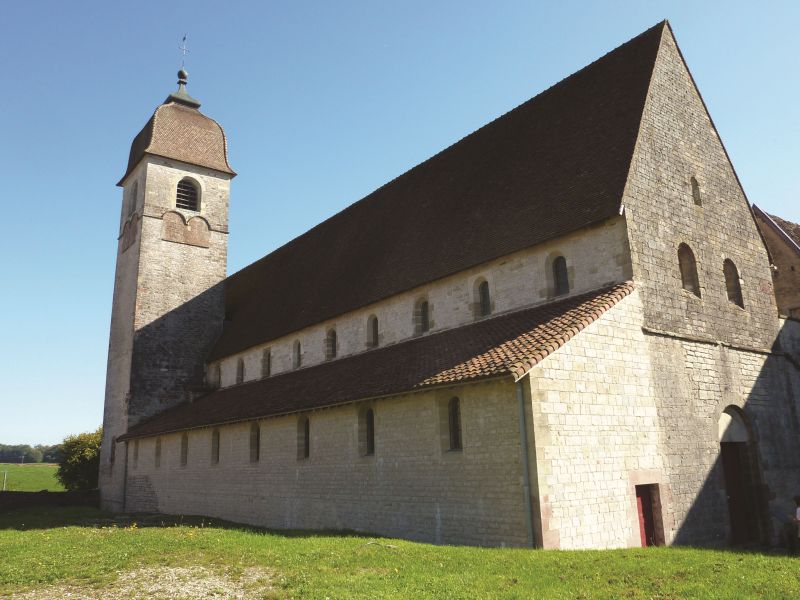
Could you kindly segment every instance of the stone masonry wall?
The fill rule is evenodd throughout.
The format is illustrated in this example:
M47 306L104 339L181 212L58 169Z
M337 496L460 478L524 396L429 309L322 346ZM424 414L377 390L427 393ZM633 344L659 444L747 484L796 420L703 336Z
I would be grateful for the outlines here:
M650 364L645 336L641 329L641 304L638 292L631 294L553 354L546 358L530 372L531 401L538 475L536 485L541 517L543 547L564 549L625 547L639 545L639 527L634 486L638 484L659 484L663 503L669 505L669 489L660 452L660 432L655 399L652 395ZM665 523L666 534L671 538L671 524Z
M221 361L221 385L226 386L235 384L238 358L244 359L245 381L261 378L262 352L271 349L273 374L292 369L292 350L295 340L300 340L303 353L303 366L310 366L325 361L325 337L329 329L336 328L338 340L338 358L367 350L367 322L370 315L378 316L381 347L414 337L413 313L416 301L425 296L429 302L433 333L476 321L477 283L485 279L490 285L493 315L548 301L555 296L551 267L553 257L562 254L567 261L571 294L577 294L631 279L626 228L624 220L620 218L508 256L385 300L261 345Z
M310 459L298 459L298 415L260 421L261 449L259 462L251 464L249 450L250 422L220 427L220 464L211 464L211 429L190 430L187 466L180 467L180 434L162 435L161 467L154 467L155 438L130 442L129 459L126 510L203 515L274 528L352 529L436 543L525 546L526 532L519 443L518 407L514 385L508 379L486 382L308 413L311 433ZM446 402L456 394L461 399L463 451L448 451ZM360 456L358 412L366 406L373 406L375 417L375 456Z
M664 34L655 67L623 202L628 223L634 279L643 296L646 326L686 336L764 349L769 349L777 333L776 310L767 253L732 167L681 58L673 37L667 28ZM677 252L680 242L688 244L696 255L702 298L682 290ZM731 259L739 270L744 304L743 310L727 299L723 267L725 258ZM694 204L691 183L692 176L699 182L702 206Z
M170 406L189 399L204 387L204 359L220 332L224 315L224 297L221 282L226 277L228 199L230 176L202 168L148 155L125 181L123 212L133 200L131 191L135 181L138 189L133 217L124 224L119 246L109 351L100 483L103 507L116 510L122 509L122 462L114 459L125 447L113 443L129 426ZM183 218L202 218L209 226L208 247L174 242L164 238L163 216L176 213ZM175 194L178 180L190 176L200 188L200 210L196 212L176 209Z
M730 528L725 483L721 465L718 424L722 412L732 405L742 410L753 431L753 451L759 459L758 492L763 500L758 516L766 541L776 543L780 525L771 519L771 511L788 512L800 487L800 371L778 353L749 351L671 336L650 334L642 329L643 307L637 290L530 372L538 489L535 493L540 507L543 546L566 548L601 548L640 545L634 485L658 484L660 512L657 516L665 543L724 545L729 540Z
M672 519L675 524L675 543L724 543L730 534L724 480L719 462L719 441L714 433L720 413L727 405L741 407L756 431L764 498L774 495L772 506L786 501L785 488L800 483L779 455L796 454L792 410L798 399L787 386L796 371L786 371L788 363L772 351L778 335L779 325L767 253L741 187L669 30L665 30L654 72L624 199L635 285L640 289L652 371L652 394L657 406L667 481L670 486ZM701 299L682 289L677 252L680 242L689 244L697 259ZM739 272L745 308L728 301L723 273L723 260L732 259ZM691 178L698 180L702 205L694 203ZM768 516L760 515L764 532L771 528Z

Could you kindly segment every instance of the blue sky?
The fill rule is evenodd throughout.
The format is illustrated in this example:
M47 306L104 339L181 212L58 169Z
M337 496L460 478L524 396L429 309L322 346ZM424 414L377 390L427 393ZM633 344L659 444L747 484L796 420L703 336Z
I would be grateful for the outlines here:
M70 433L93 429L101 423L120 196L115 184L124 171L131 141L155 108L175 87L180 36L189 33L189 90L227 130L231 164L240 175L233 182L230 221L229 272L236 271L477 128L529 98L664 18L668 18L751 201L770 211L800 223L798 80L800 3L611 1L509 2L464 1L338 2L74 2L32 1L0 3L0 55L2 59L0 163L3 228L0 237L0 443L55 443Z

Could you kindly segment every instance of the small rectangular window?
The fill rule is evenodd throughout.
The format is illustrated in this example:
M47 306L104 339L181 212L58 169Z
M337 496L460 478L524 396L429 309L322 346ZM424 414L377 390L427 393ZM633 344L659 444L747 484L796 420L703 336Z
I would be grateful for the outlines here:
M256 422L251 425L250 432L250 463L257 463L260 459L260 424Z
M154 456L155 467L158 468L161 466L162 441L160 437L156 439L155 446L155 458Z
M215 465L219 463L220 455L220 433L218 429L214 429L212 432L211 455L211 463Z
M262 360L262 378L265 378L271 376L271 348L263 349Z
M180 464L182 466L186 466L188 461L188 433L184 432L181 437L181 441Z

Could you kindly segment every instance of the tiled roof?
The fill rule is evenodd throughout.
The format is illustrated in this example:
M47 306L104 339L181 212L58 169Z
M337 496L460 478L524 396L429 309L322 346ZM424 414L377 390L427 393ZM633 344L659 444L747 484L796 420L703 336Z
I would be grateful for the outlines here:
M226 324L209 359L224 357L488 261L605 220L618 215L651 76L666 23L661 23L470 135L226 280Z
M268 417L333 406L370 398L384 397L441 385L460 383L501 376L520 377L586 327L633 290L633 283L627 282L615 286L483 320L472 324L336 360L215 391L193 402L180 405L159 414L133 427L121 439L159 434L179 430Z
M800 247L800 225L770 214L770 218Z
M227 161L227 145L224 131L217 122L204 115L197 109L175 102L169 102L159 106L151 118L133 141L130 152L127 170L118 185L122 183L146 154L151 154L165 157L235 175Z

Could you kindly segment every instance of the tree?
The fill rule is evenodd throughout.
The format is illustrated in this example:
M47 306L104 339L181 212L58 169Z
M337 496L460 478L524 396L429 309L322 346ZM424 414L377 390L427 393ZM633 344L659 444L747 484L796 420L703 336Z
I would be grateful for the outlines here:
M59 463L57 474L58 478L67 490L90 490L98 488L98 479L100 452L102 436L102 427L96 431L83 433L65 438L61 446L62 457Z

